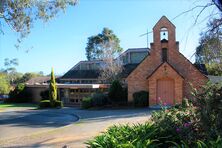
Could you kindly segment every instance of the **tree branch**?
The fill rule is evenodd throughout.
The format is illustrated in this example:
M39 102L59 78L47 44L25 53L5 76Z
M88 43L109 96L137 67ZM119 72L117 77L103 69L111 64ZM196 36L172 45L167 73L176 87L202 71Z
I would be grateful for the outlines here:
M203 8L201 9L205 8L204 9L209 6L213 5L213 3L209 3L205 5L198 5L188 10L181 13L174 17L171 21L172 21L177 18L180 17L180 16L192 11L193 11L198 8Z
M208 3L208 4L204 6L198 14L195 20L194 25L196 24L199 18L199 17L206 8L215 4L211 3Z

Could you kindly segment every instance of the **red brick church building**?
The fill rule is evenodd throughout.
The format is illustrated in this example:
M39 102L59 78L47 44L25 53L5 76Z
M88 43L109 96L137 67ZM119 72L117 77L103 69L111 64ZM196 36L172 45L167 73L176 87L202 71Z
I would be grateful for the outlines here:
M128 102L133 102L133 93L144 90L149 92L149 106L155 105L160 103L160 100L165 103L173 105L181 102L184 97L189 98L191 89L190 84L197 88L205 83L209 79L194 66L184 55L179 52L179 42L176 41L175 30L176 28L164 15L156 24L153 28L153 43L151 43L151 47L149 55L129 74L126 80L128 87Z
M126 82L124 86L128 86L128 103L133 102L133 93L141 91L149 91L149 104L150 106L159 104L161 99L164 103L172 104L181 103L183 98L190 98L190 82L195 87L200 86L208 80L205 66L201 64L193 64L179 52L179 42L176 41L175 32L175 27L164 15L153 28L153 43L151 43L151 48L131 48L123 52L117 59L122 61L123 65L123 70L120 76L124 83ZM65 105L81 105L81 102L84 97L88 97L97 92L107 92L110 85L100 81L99 79L101 66L103 65L103 61L99 60L93 60L91 61L80 61L75 65L61 77L57 79L57 84L59 97ZM34 93L33 97L35 102L38 102L41 97L40 92L48 88L48 81L41 79L37 81L29 81L26 85L28 89Z

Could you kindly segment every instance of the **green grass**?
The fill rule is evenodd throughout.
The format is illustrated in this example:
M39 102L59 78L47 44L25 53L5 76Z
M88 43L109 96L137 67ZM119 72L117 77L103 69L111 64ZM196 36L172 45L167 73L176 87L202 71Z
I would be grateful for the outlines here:
M35 108L39 106L37 104L25 103L3 103L1 104L0 105L0 109L12 108L17 107L31 107Z

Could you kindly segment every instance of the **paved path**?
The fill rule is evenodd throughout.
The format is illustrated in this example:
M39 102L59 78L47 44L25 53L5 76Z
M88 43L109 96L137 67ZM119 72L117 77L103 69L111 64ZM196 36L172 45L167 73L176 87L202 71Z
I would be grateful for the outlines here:
M45 110L28 110L18 111L17 109L14 111L10 110L12 111L2 112L0 114L0 140L12 138L20 136L25 136L25 135L43 131L53 129L67 125L68 125L78 120L79 118L73 114L72 114L68 112L64 113L58 110L59 109Z
M38 124L39 120L36 119L37 123L33 125L25 124L23 122L19 123L16 122L17 125L12 130L8 137L4 136L0 140L0 145L4 147L14 147L12 146L21 147L61 147L65 145L69 147L85 147L84 142L92 138L112 125L117 124L123 124L130 123L128 124L136 123L140 123L144 122L148 120L150 114L150 110L146 109L135 109L113 110L102 110L90 111L82 110L75 108L65 108L60 110L49 110L38 112L40 115L48 114L46 115L52 115L52 117L49 121L55 117L55 115L63 115L68 117L59 116L60 120L54 119L55 122L51 122L47 123L47 119L42 120L44 124ZM13 124L5 122L5 124L0 124L0 129L1 133L9 132L11 127L6 127ZM77 115L80 117L80 121L74 123L73 116L71 115ZM41 132L35 130L36 126L39 127L40 125ZM7 119L12 118L7 115L3 117ZM29 126L28 128L24 128L23 125ZM29 111L22 111L22 113L26 113ZM14 137L10 137L11 134L12 136L14 131ZM25 118L26 121L31 118ZM28 131L24 133L24 129ZM37 113L34 111L34 115ZM49 114L45 113L49 111ZM10 121L16 121L15 119ZM1 132L3 128L4 132ZM29 131L33 131L30 134ZM0 119L2 116L0 114Z

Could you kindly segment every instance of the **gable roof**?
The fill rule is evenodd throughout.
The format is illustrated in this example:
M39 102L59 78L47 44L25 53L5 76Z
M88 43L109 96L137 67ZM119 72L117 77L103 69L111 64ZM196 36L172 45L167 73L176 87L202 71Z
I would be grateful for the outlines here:
M148 75L146 79L150 78L163 64L167 63L179 76L184 79L183 75L178 72L172 65L167 62L163 62L149 75Z
M208 78L207 76L208 74L205 64L194 64L181 53L179 52L180 55L184 58L195 68L205 77ZM139 67L139 65L143 63L143 61L147 59L147 57L148 59L150 55L150 51L149 53L136 67L129 73L127 77L135 70L136 70L137 67ZM162 62L151 74L161 66L164 62ZM176 68L175 68L170 64L167 62L173 69L177 72ZM179 74L184 78L180 73Z
M167 17L163 15L154 26L153 28L154 28L163 20L167 20L165 21L169 22L169 24L173 26L175 29L176 27Z
M97 79L100 75L101 70L71 70L73 69L70 70L61 77L60 79ZM125 78L140 64L127 64L123 66L123 70L121 74L119 75L123 78Z
M42 76L38 77L32 78L26 82L24 83L26 84L33 85L38 83L39 84L46 83L50 80L50 76Z
M97 70L71 70L73 69L70 70L61 77L60 79L97 79L99 76L99 72L101 71Z

